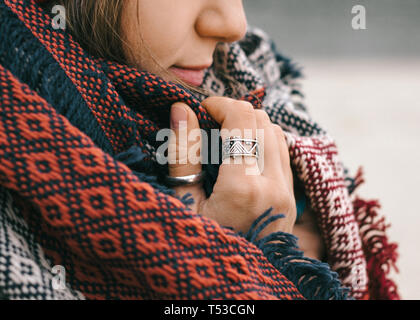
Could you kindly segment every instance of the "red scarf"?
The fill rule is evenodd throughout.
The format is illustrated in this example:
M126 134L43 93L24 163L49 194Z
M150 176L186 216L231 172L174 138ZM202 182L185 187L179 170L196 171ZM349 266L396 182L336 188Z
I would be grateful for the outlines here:
M63 75L67 78L57 85L57 91L77 93L84 103L67 96L63 109L49 103L49 97L42 87L29 87L4 66L0 66L0 93L2 108L0 119L0 174L2 185L12 191L25 219L53 264L64 265L68 271L70 285L90 298L154 298L301 299L303 289L282 274L282 269L266 257L265 244L253 243L216 223L188 210L184 203L159 189L158 182L136 173L126 165L116 160L116 156L135 146L141 150L142 169L153 167L154 134L168 125L170 104L181 100L191 106L197 114L202 128L209 129L218 127L193 95L177 85L165 82L154 75L92 58L65 32L53 30L50 25L51 19L33 0L3 0L34 38L27 43L37 43L37 48L28 47L32 54L39 55L39 64L53 59L62 72L50 81L59 81ZM395 284L389 280L383 266L395 263L395 244L388 244L383 219L376 218L376 203L357 200L352 203L334 142L327 134L306 137L287 133L291 160L314 210L318 213L320 227L328 250L328 261L355 298L398 298ZM263 99L264 89L258 88L257 92ZM377 231L374 239L370 233L371 229ZM284 244L276 249L287 251Z

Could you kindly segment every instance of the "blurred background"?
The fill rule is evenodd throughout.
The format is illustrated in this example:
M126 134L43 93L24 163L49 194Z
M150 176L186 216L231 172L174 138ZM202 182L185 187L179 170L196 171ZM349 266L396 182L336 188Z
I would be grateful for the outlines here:
M389 235L391 240L399 243L399 274L393 274L403 299L420 299L420 214L419 193L420 177L420 0L346 0L244 0L249 23L262 28L273 37L280 52L292 58L302 67L305 78L302 82L307 104L314 118L319 122L336 138L343 161L354 175L359 165L364 167L366 183L358 189L358 194L366 198L380 199L383 213L390 224ZM352 30L352 8L356 5L363 5L366 9L366 30Z

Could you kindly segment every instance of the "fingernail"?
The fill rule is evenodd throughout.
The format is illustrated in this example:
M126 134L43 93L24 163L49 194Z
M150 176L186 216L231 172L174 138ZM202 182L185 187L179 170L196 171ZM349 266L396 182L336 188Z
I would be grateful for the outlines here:
M186 111L185 107L179 104L176 104L172 106L171 111L171 128L174 129L179 129L182 124L179 123L182 122L186 123L188 118L187 109Z

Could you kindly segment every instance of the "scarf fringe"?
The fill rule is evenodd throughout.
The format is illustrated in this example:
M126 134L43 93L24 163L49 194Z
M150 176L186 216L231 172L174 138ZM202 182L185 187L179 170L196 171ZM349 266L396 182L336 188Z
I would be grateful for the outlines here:
M342 286L337 273L331 270L328 264L317 260L305 257L302 251L298 250L297 237L291 234L282 232L275 232L259 240L257 240L263 229L269 224L284 217L283 213L268 217L273 209L271 208L258 218L253 224L247 234L243 235L247 240L255 244L264 254L268 259L270 263L295 284L299 291L306 299L315 300L344 300L349 299L349 289ZM265 221L258 225L263 219L267 219Z
M363 167L359 167L354 178L349 177L348 174L349 173L347 169L345 169L345 174L347 175L346 179L347 185L348 183L347 188L348 190L350 195L354 193L357 188L365 182L364 177Z
M389 279L389 275L393 268L398 274L399 270L396 264L398 257L398 245L395 243L390 243L386 231L391 225L385 223L385 217L381 217L378 211L381 207L379 200L364 200L357 196L353 202L354 212L360 231L363 247L363 251L366 257L368 275L369 279L368 290L369 288L369 299L376 300L400 300L401 298L398 292L397 286L393 279ZM350 194L353 194L365 181L363 169L361 166L348 187Z
M379 200L364 200L357 196L353 202L355 216L359 225L363 248L366 257L369 281L369 289L370 299L379 300L401 300L396 283L391 279L389 279L389 275L392 269L399 273L396 263L399 256L397 250L399 246L395 243L390 243L386 232L390 225L385 223L385 217L381 217L378 211L381 207ZM364 182L363 169L359 168L355 178L352 192Z
M401 299L397 290L397 286L394 281L388 278L392 268L399 273L396 263L398 256L397 250L399 246L395 243L390 243L386 234L386 230L391 226L385 223L385 217L380 217L377 211L381 206L377 200L373 200L369 201L358 198L356 198L354 202L355 215L360 227L360 234L362 239L363 247L367 262L369 281L369 287L370 299L387 300L397 300Z

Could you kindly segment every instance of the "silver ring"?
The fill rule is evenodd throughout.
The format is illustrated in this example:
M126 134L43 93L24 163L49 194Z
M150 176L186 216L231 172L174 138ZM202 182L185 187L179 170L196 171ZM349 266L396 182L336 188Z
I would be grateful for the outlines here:
M204 171L200 172L200 173L192 175L176 177L167 176L165 177L165 181L169 186L173 187L191 185L197 184L202 182L204 178L205 174L205 172Z
M226 139L223 143L222 152L222 160L231 157L235 158L236 157L254 157L259 159L259 144L258 140L241 138L241 137L234 136Z

